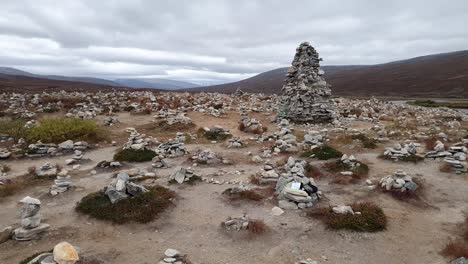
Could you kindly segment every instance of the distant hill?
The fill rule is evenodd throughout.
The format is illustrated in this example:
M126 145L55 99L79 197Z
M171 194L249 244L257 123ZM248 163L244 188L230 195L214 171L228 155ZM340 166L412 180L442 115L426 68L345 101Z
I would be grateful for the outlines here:
M192 83L180 81L166 79L152 78L143 78L137 79L117 79L113 81L125 86L139 88L143 87L150 88L155 88L171 90L175 90L189 88L199 87L199 85Z
M121 86L137 88L144 88L163 89L172 90L188 88L199 87L199 85L187 82L165 79L152 78L138 79L124 79L110 80L98 78L88 77L75 77L55 75L45 75L35 74L17 69L9 67L0 67L0 74L22 76L45 79L65 81L74 82L89 83L94 84L112 86Z
M30 77L47 79L54 80L68 81L75 82L82 82L96 84L114 86L121 86L121 84L108 80L104 79L88 77L73 77L54 75L45 75L35 74L24 71L9 67L0 67L0 74L8 75L25 76Z
M325 72L325 78L332 86L333 95L356 96L389 96L399 97L403 96L426 97L447 97L468 98L468 50L455 52L438 54L425 56L382 64L372 65L328 66L321 67ZM265 72L250 78L237 82L220 85L189 89L188 91L199 92L215 92L232 93L239 89L247 92L272 94L280 92L288 68L280 68L271 71Z
M122 90L142 90L161 91L163 90L151 89L141 89L118 86L107 85L85 82L71 81L57 80L19 75L4 74L0 73L0 92L11 92L34 93L45 91L58 91L63 90L72 92L77 91L89 92L104 91L109 91L117 89Z

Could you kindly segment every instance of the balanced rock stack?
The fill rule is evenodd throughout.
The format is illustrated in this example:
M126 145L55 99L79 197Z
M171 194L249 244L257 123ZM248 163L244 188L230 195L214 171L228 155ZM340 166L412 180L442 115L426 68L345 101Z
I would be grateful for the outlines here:
M453 154L445 150L445 146L441 141L437 140L433 149L433 150L426 153L425 157L427 158L431 158L435 159L438 158L442 158L450 156Z
M287 76L282 91L282 95L280 99L280 106L278 110L278 117L290 119L295 122L309 122L313 123L322 122L332 122L335 117L335 113L330 101L331 92L330 85L328 85L322 76L324 73L320 68L320 60L319 55L313 47L307 42L303 42L296 50L295 56L292 62L292 66L288 69Z
M44 232L50 228L50 225L41 223L41 216L39 212L41 203L40 200L28 196L19 201L23 204L20 214L21 220L21 227L17 228L13 231L13 239L21 241L25 241L34 239Z
M308 163L300 160L296 161L293 157L289 157L288 161L284 166L287 173L282 173L277 182L275 189L278 196L279 203L278 206L283 209L302 209L312 207L319 198L318 189L312 179L305 176L305 171L304 167Z
M71 176L67 175L67 174L66 170L62 170L54 181L54 184L51 186L50 190L50 194L54 196L67 191L68 190L72 187Z
M127 127L126 132L130 133L128 140L125 144L124 143L123 149L133 149L138 150L145 149L150 145L154 143L156 141L151 137L149 137L145 138L143 134L138 133L136 129L134 128L128 128Z
M83 156L83 155L82 151L78 150L75 150L74 152L74 156L70 159L65 160L65 164L68 165L70 165L78 163L82 160Z
M160 144L155 151L158 154L160 154L164 157L168 157L170 158L182 156L188 153L183 142L180 142L177 140L172 139L165 143Z
M129 181L130 179L129 174L125 172L121 172L117 174L117 178L115 182L105 188L105 193L108 197L111 203L113 204L119 201L127 198L130 196L135 196L139 194L145 192L149 192L145 187L136 184Z
M274 168L272 164L268 163L264 165L262 169L258 174L259 176L259 180L261 184L269 183L278 181L279 175L275 168Z
M220 157L214 152L209 149L199 151L195 156L194 154L191 158L191 160L194 162L198 164L217 164L222 162L224 160Z
M380 182L381 187L388 191L412 192L417 191L415 190L419 187L418 186L407 173L401 170L396 170L393 175L386 176L381 179Z

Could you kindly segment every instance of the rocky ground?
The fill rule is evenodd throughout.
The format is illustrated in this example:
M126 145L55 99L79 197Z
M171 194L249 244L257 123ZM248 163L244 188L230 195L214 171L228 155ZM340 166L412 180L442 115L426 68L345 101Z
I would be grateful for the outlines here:
M0 230L7 226L19 227L19 201L26 196L40 199L42 222L50 225L50 229L38 238L28 241L8 240L0 245L0 263L18 263L23 259L36 253L49 250L62 241L66 241L103 263L158 263L168 247L180 250L194 263L294 263L309 259L309 263L449 263L453 258L440 255L447 242L458 235L458 225L464 221L468 211L468 201L466 164L462 154L450 153L450 147L466 147L458 152L466 154L468 121L467 115L453 110L396 105L375 100L355 100L339 98L333 101L339 113L335 123L314 125L273 122L278 98L259 95L224 95L152 94L145 92L138 95L124 92L107 95L74 95L83 99L83 105L67 107L51 101L46 106L43 94L24 100L17 94L0 95L5 121L11 116L22 116L39 124L49 117L75 117L93 120L105 129L107 138L93 143L83 150L83 157L68 166L66 161L78 155L73 151L59 151L49 148L44 155L27 155L17 149L27 149L38 142L20 143L9 135L3 135L0 147L8 156L0 161L1 165L11 169L0 177L3 184L31 173L30 167L39 168L47 162L67 170L74 187L54 196L49 193L54 179L24 185L12 194L0 198ZM137 169L157 176L138 183L146 186L161 185L173 190L177 195L174 205L149 223L114 224L78 213L75 209L78 202L87 194L101 190L112 182L115 172ZM279 174L284 171L278 164L290 157L300 159L322 171L323 176L312 179L321 196L310 209L285 210L280 216L271 211L279 203L277 195L271 193L262 201L227 202L222 193L229 187L256 188L250 176L259 176L265 163L272 164ZM307 217L306 212L316 207L346 205L361 201L371 201L382 208L389 220L385 231L371 233L328 229L320 220ZM323 165L327 162L314 156L300 156L304 151L328 144L368 165L369 171L367 175L349 184L334 183ZM155 150L176 137L177 132L186 137L184 154L172 155L161 150L160 154L166 166L154 167L155 160L142 162L121 162L121 167L113 169L95 168L100 161L112 161L115 153L123 148L139 148ZM418 181L419 189L417 198L398 199L378 187L381 178L401 169ZM223 232L220 225L227 218L244 216L262 220L269 229L265 234L249 237ZM168 179L180 169L188 168L203 179L194 185L169 183ZM227 147L229 139L204 138L203 133L215 130L219 126L246 145ZM252 129L238 129L243 115L254 119ZM376 145L372 147L363 146L363 140L348 138L355 134L363 134ZM209 148L219 159L218 163L210 156L192 157ZM176 128L154 126L161 121L175 122ZM400 157L414 157L422 158L416 163L403 161ZM43 113L46 107L59 109L51 113ZM439 156L432 158L424 155L434 151ZM136 132L129 136L128 127L134 128ZM109 113L109 106L120 110ZM449 164L448 170L441 170L444 164ZM263 124L259 133L257 123ZM53 97L68 97L62 94ZM133 104L132 109L123 109Z

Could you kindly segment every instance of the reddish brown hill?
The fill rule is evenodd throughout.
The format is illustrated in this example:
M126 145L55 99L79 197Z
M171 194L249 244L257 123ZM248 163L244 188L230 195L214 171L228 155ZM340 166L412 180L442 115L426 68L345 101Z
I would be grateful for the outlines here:
M79 82L47 79L24 76L14 75L0 74L0 92L13 92L32 93L46 91L58 91L62 90L69 91L86 91L90 92L105 91L109 91L114 89L135 90L148 90L155 91L155 89L140 89L116 86L89 83L87 82Z
M453 52L426 56L388 63L375 65L351 66L324 66L326 80L332 85L332 91L334 95L357 96L393 96L398 97L403 96L426 97L447 97L468 98L468 51ZM231 93L238 88L247 92L280 93L282 85L287 68L280 68L238 82L214 86L195 88L189 91L203 91Z

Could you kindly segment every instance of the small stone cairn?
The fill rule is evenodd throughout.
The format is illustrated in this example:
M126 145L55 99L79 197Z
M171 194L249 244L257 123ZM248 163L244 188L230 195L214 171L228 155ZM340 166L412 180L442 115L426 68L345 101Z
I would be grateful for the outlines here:
M260 122L254 118L250 118L246 116L242 116L240 121L239 124L239 130L240 130L247 133L261 134L266 130Z
M404 157L408 157L412 155L417 155L417 148L421 145L418 143L411 142L409 143L403 143L405 144L396 143L394 147L393 148L389 147L385 149L384 153L384 157L385 156L396 161L401 159Z
M105 193L108 197L112 204L129 197L135 196L141 193L148 192L146 188L140 185L130 182L130 178L129 173L123 172L118 173L115 181L105 188Z
M13 239L20 241L26 241L34 239L46 231L50 228L50 224L41 223L41 216L39 212L41 203L40 200L28 196L19 201L23 204L20 212L21 222L20 221L21 227L17 228L13 231Z
M289 157L288 162L284 165L285 173L282 173L277 182L275 190L278 196L279 204L278 206L283 209L302 209L311 207L320 199L318 189L313 180L305 176L305 171L306 161L296 160L292 157Z
M412 177L402 170L396 170L393 175L389 175L384 177L379 181L380 185L384 190L389 191L412 192L417 191L415 190L419 187L418 186L412 179Z

